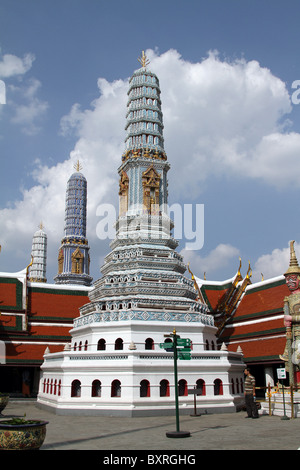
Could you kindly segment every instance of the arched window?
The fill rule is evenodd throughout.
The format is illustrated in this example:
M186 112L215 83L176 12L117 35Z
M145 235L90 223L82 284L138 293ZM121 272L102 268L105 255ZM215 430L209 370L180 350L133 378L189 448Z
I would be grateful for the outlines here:
M160 397L165 397L170 396L170 390L169 381L165 379L163 379L160 383Z
M111 397L121 397L121 383L120 381L116 379L111 384Z
M74 351L76 351L77 347L77 343L75 341L74 346Z
M57 389L57 379L55 379L54 384L54 395L56 395Z
M196 382L196 387L199 391L198 395L200 395L205 396L206 394L206 388L205 381L202 379L198 379Z
M147 380L145 379L140 382L140 397L150 397L150 382Z
M223 384L221 380L219 379L215 379L214 382L214 395L223 395Z
M101 382L97 379L92 382L92 397L101 397Z
M61 380L59 380L58 385L58 396L61 396Z
M44 379L43 384L43 393L47 392L46 391L46 379Z
M180 379L178 383L178 395L181 396L187 396L188 394L187 385L187 381L184 379Z
M209 342L210 341L206 340L205 345L205 350L209 350Z
M49 379L47 379L47 388L46 393L49 393Z
M88 345L88 340L85 341L84 350L87 351Z
M80 397L81 395L81 382L78 380L76 379L72 381L71 388L71 397Z
M239 393L239 381L237 377L236 382L236 388L238 395Z
M123 350L123 339L119 338L117 340L116 338L115 345L115 350Z
M98 342L97 346L97 350L106 350L106 343L105 339L101 338Z
M80 352L81 350L82 344L82 340L81 342L80 340L78 348L79 350Z
M153 350L154 348L154 340L151 338L147 338L145 342L145 349L148 350Z
M211 341L211 349L214 350L215 350L215 345L214 341Z
M231 382L231 393L234 394L235 394L235 387L234 380L232 377Z

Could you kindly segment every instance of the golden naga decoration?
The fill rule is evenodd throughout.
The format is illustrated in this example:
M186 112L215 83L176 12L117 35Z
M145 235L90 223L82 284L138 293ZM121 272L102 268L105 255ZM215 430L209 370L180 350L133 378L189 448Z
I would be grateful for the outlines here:
M206 303L203 296L201 291L196 280L194 275L190 268L190 264L188 261L187 266L188 270L191 275L191 278L194 284L194 289L198 292L198 296L196 300L197 300L203 303Z
M146 56L143 50L142 52L142 56L138 58L138 60L142 66L142 67L146 68L150 63L150 61Z
M34 259L32 255L31 256L31 260L27 267L26 268L26 278L28 278L29 273L29 269L33 264Z
M246 279L249 279L249 281L252 276L252 270L250 265L250 261L248 261L249 265L246 277Z

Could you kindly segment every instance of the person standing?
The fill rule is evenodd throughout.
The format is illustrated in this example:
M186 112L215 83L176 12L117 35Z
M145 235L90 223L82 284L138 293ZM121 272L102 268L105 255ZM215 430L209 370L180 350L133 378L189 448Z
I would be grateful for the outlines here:
M247 414L247 418L258 418L258 411L255 400L255 379L253 375L251 375L250 371L247 367L244 371L245 376L244 391L246 408Z

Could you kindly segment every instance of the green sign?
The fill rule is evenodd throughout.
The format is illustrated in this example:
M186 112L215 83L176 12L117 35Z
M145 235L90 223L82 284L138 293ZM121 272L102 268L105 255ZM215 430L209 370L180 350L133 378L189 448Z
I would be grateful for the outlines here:
M177 346L182 347L180 346L185 347L186 347L190 348L191 346L191 340L189 339L177 339Z
M173 342L164 342L159 344L160 348L164 349L169 352L173 352L174 348L174 346Z
M191 358L191 353L189 352L184 352L178 351L178 359L183 360L190 360Z
M190 352L191 350L191 348L189 347L182 347L184 348L179 348L177 349L178 353L183 352Z

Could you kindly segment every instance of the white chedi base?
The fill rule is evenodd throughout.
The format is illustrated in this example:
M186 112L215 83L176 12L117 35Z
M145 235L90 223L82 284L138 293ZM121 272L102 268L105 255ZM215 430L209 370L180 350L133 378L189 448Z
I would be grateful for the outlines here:
M200 322L110 321L111 322L87 323L71 330L72 338L71 349L56 353L45 353L37 402L39 406L45 407L58 414L106 415L129 416L173 415L175 407L174 378L174 368L173 353L160 348L159 344L165 341L165 335L172 333L173 329L183 338L191 339L193 346L191 360L178 360L178 380L186 381L185 393L195 387L198 380L203 379L205 394L196 396L197 413L226 412L234 411L243 399L242 386L244 366L242 353L223 350L205 350L206 341L211 345L215 340L215 327L204 325ZM179 396L180 414L194 414L194 394ZM141 396L141 381L149 381L148 396ZM80 382L79 396L72 396L72 384L75 380ZM101 396L92 396L94 380L101 382L101 391L96 392ZM119 396L112 396L112 385L117 379L120 383ZM123 339L123 350L115 350L115 343L118 338ZM152 338L154 350L145 349L146 338ZM162 396L161 381L169 384L168 393ZM97 350L99 339L105 339L106 350ZM215 379L221 380L221 389L216 390ZM232 394L232 380L236 384ZM81 351L77 349L81 341ZM240 384L238 393L236 383Z

